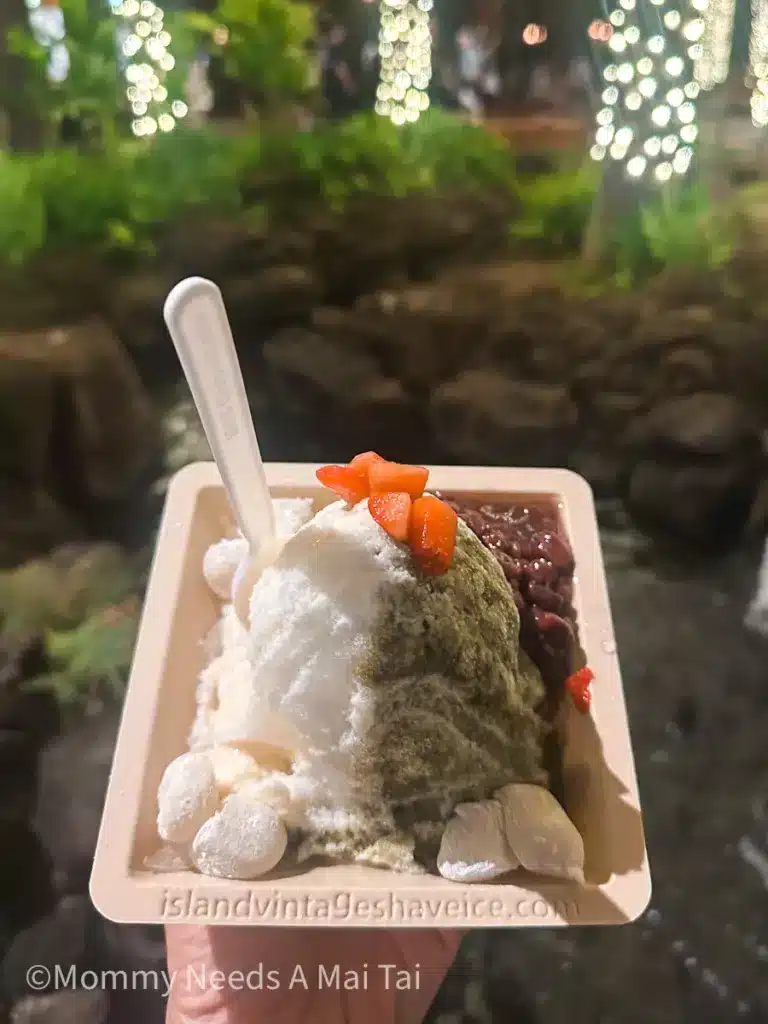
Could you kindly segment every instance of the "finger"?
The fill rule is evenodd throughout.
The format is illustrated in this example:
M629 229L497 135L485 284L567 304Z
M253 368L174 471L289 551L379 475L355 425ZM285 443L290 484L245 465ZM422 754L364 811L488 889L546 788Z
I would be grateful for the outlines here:
M378 1024L415 1024L423 1019L458 949L461 933L446 931L360 931L356 930L170 926L166 928L169 970L174 981L168 1007L167 1024L188 1024L197 1020L212 1024L254 1024L263 1019L278 1019L284 1024L312 1019L313 1024L353 1024L370 1019ZM237 986L231 982L237 973Z
M307 1020L313 990L301 984L300 977L292 984L299 963L309 978L317 976L318 944L308 931L290 929L223 927L209 928L179 925L166 927L169 972L173 981L166 1018L167 1024L191 1024L198 1021L208 1024L254 1024L263 1020L278 1019L284 1024ZM329 991L325 1002L330 1004L335 996L335 1006L328 1005L328 1024L339 1020L339 994ZM318 1024L325 1024L326 1017L317 1015Z
M410 966L416 963L421 963L419 989L406 990L402 1008L402 1015L396 1017L397 1024L411 1024L424 1019L447 973L455 959L463 937L463 932L452 930L432 930L423 932L408 931L399 933L398 940L401 946L406 964Z
M364 931L349 929L326 933L321 961L325 966L325 978L334 970L341 999L342 1015L338 1020L352 1024L373 1020L378 1024L419 1024L424 1018L456 954L462 936L458 932L432 930L418 931Z

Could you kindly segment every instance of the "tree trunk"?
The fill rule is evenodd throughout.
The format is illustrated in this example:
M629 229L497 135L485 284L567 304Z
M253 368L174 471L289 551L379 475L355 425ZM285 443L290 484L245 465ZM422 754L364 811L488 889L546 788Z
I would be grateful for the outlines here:
M26 72L25 60L7 53L7 39L9 30L15 27L24 27L27 23L27 11L24 0L1 0L0 5L0 110L7 121L7 144L13 149L26 150L39 148L43 135L41 123L25 97L24 80Z
M617 221L626 207L626 184L622 179L623 165L607 158L603 163L601 179L584 235L582 246L582 258L585 264L592 269L599 269L605 262L610 250L610 245L615 234Z

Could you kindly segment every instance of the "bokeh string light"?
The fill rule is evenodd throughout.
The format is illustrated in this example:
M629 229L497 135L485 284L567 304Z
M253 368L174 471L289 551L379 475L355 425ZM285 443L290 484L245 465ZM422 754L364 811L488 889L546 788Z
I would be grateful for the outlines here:
M548 31L546 26L534 23L530 23L524 29L522 35L523 42L527 45L532 46L542 45L548 39Z
M614 31L607 44L610 58L603 71L602 106L595 117L597 123L591 157L597 161L609 160L621 163L629 179L646 179L662 184L677 176L685 175L691 165L698 135L696 101L700 88L693 78L693 63L698 57L698 45L705 28L701 13L702 0L695 0L685 15L669 0L639 0L644 16L638 8L638 0L620 0L608 19ZM677 0L681 6L688 7L684 0Z
M749 53L749 67L750 75L754 82L751 100L752 119L754 124L761 127L768 125L768 0L752 0L752 24Z
M177 121L188 114L187 104L181 99L170 100L168 90L164 84L166 76L175 66L175 59L169 49L172 40L164 25L164 11L151 0L123 0L113 8L114 13L125 20L127 30L121 40L122 54L127 60L124 73L127 87L126 93L133 114L132 131L138 137L155 135L158 131L168 133L176 127Z
M601 19L597 19L592 21L588 29L589 38L596 42L608 42L613 34L613 26L608 22Z
M699 11L705 26L700 42L700 51L694 67L695 79L702 89L709 90L722 83L727 79L730 66L736 6L736 0L693 0L695 6Z
M429 106L428 90L432 74L431 54L432 42L429 13L433 5L433 0L417 0L416 4L407 0L382 0L379 39L380 71L375 107L377 114L389 117L394 124L399 125L416 121Z

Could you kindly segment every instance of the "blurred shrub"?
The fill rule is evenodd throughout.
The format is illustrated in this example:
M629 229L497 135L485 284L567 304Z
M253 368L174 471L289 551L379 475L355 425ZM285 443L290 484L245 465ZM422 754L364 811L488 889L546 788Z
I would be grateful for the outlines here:
M28 159L35 186L41 199L45 213L46 243L54 247L105 245L113 234L129 217L133 156L130 151L113 150L106 152L83 153L73 148L59 147Z
M44 244L46 233L46 217L44 204L30 165L28 161L0 153L0 252L7 263L15 266L21 264Z
M719 208L713 201L707 189L699 183L693 182L680 187L663 191L660 195L647 199L630 217L622 218L617 222L613 254L617 284L631 287L665 268L708 272L725 265L734 257L737 241L736 226L730 210Z
M263 134L257 163L246 170L246 196L280 206L294 207L308 203L321 204L338 212L357 199L369 195L398 197L418 192L444 192L483 190L510 191L514 183L514 161L506 144L479 127L438 111L432 111L414 124L398 128L386 119L373 114L361 114L340 122L319 124L313 131L304 133L274 131Z
M117 697L122 695L130 668L138 629L140 601L136 598L94 613L78 626L69 630L48 633L46 637L46 651L52 669L30 681L29 688L51 690L62 705L78 703L105 691Z
M511 224L510 234L513 239L532 244L539 252L556 254L578 251L599 188L599 172L591 161L580 168L560 170L521 182L517 189L522 215Z
M505 144L483 130L437 111L402 129L371 113L335 123L319 123L312 131L300 132L269 128L255 134L227 135L210 126L180 125L175 132L149 140L125 140L92 152L61 146L39 155L6 155L0 161L0 246L5 259L19 264L44 245L52 247L87 246L107 252L121 249L140 254L148 252L166 224L201 206L209 213L238 216L247 207L263 208L271 218L300 217L317 208L339 211L365 196L404 196L415 192L446 193L481 191L512 192L514 185L514 162Z
M69 630L105 607L122 602L140 589L141 576L132 560L117 546L104 543L84 548L61 549L47 558L34 559L14 569L0 571L0 629L3 637L22 640L48 631Z
M27 59L29 83L25 83L29 102L48 127L48 137L52 143L58 138L58 131L65 117L77 119L86 133L108 138L112 136L116 119L124 107L125 95L117 62L116 19L106 6L100 16L94 16L93 5L87 0L57 0L65 19L67 34L66 43L70 63L68 76L61 82L50 82L47 76L49 50L36 41L29 27L10 30L9 45L11 51Z
M9 34L9 50L26 59L28 73L25 80L26 99L34 112L46 125L48 143L53 145L60 139L62 121L68 119L77 124L85 144L110 147L130 122L124 76L118 62L118 30L121 20L112 14L107 3L94 4L92 0L56 0L63 13L66 29L66 47L69 57L69 69L64 81L51 82L47 73L50 57L49 50L37 41L29 26L12 29ZM181 96L188 62L193 53L192 39L181 16L168 15L165 24L172 34L176 67L164 75L164 84L172 95Z
M316 31L314 6L295 0L220 0L213 14L190 12L185 16L186 24L205 38L206 45L223 57L226 72L243 87L253 105L261 109L273 110L305 97L311 89L313 81L310 47Z

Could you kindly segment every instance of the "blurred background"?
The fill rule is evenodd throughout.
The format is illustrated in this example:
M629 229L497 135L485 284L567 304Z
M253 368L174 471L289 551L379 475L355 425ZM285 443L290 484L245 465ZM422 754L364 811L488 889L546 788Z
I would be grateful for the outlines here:
M569 466L589 479L596 496L636 755L654 885L652 905L639 922L621 929L479 933L469 937L430 1014L431 1024L721 1024L768 1021L768 598L758 591L758 574L768 519L768 0L384 0L200 0L110 0L1 0L0 19L0 1021L93 1024L163 1020L159 994L86 991L30 995L25 976L30 964L75 964L79 971L162 967L162 933L103 922L86 896L90 863L153 542L168 477L187 462L211 457L162 320L163 299L179 278L196 273L218 282L229 310L264 456L267 460L340 462L367 448L413 463Z

